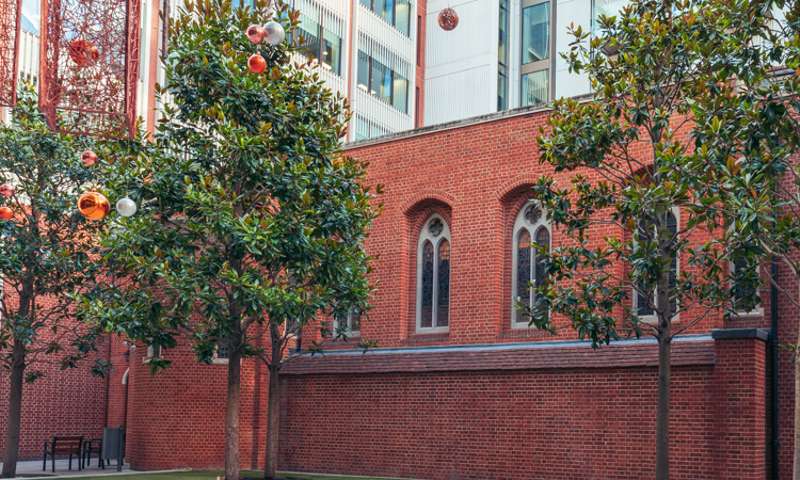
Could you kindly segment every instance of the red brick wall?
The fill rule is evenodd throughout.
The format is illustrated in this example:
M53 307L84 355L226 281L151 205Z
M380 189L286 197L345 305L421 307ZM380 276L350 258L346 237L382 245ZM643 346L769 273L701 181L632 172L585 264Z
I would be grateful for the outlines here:
M313 374L287 376L281 467L300 470L441 478L533 478L611 478L649 478L653 463L656 373L653 365L611 364L591 369L554 363L552 369L538 367L522 371L475 371L471 370ZM368 182L384 185L383 210L370 233L366 247L375 256L373 308L362 322L361 335L385 347L411 347L450 344L461 345L554 340L548 333L510 329L511 224L532 183L552 170L538 162L535 136L547 112L518 115L351 148L348 153L370 163ZM676 366L673 402L674 478L761 478L765 466L766 422L764 345L748 341L721 340L711 364ZM219 467L222 463L225 367L198 365L186 346L164 352L175 366L153 377L141 360L142 347L132 356L128 418L128 454L134 468ZM421 336L415 332L416 245L419 229L434 211L447 219L452 236L449 333ZM242 458L244 467L261 464L265 414L265 373L245 361L242 412ZM724 320L721 315L710 315L688 331L702 334L721 327L764 326L769 320L761 317ZM575 338L565 319L556 317L559 341ZM553 231L553 246L570 242L561 232ZM595 229L594 238L620 231ZM694 238L701 241L709 234L697 231ZM783 390L782 403L792 401ZM694 311L681 315L687 321Z
M362 336L376 340L384 347L449 343L491 343L553 337L538 331L510 329L511 295L511 229L517 213L531 193L531 186L543 175L550 175L565 186L572 175L556 174L550 166L539 162L536 140L540 127L544 127L548 111L528 113L501 115L494 119L441 129L424 130L409 135L350 148L347 154L369 163L368 183L385 187L380 200L384 208L370 232L366 247L375 257L372 281L376 288L369 317L362 325ZM419 229L431 213L446 213L451 233L450 329L447 335L418 335L415 331L416 252ZM704 332L727 325L720 314L707 315L697 307L681 313L683 322L702 317L688 332ZM589 236L599 242L608 235L624 236L615 226L592 228ZM560 338L574 338L574 333L568 320L555 316ZM564 232L553 230L552 246L566 245L572 241ZM762 326L765 319L758 316L729 326ZM699 243L709 238L709 232L694 231L690 240ZM680 265L683 272L689 268L685 257ZM637 148L644 154L645 146Z
M780 348L778 366L779 388L778 396L779 418L779 435L780 479L791 479L792 475L794 439L794 412L796 397L794 386L794 379L795 369L791 352ZM778 269L778 282L782 287L778 300L778 341L782 344L797 344L798 330L800 324L800 309L796 306L798 287L797 280L785 266L780 265ZM790 299L788 295L794 295L794 301Z
M129 361L128 358L128 344L120 337L115 336L110 337L111 345L111 354L110 358L111 368L109 372L108 385L107 427L125 427L126 423L127 405L127 386Z
M219 467L223 465L223 445L227 365L221 364L206 365L199 363L186 343L182 343L178 348L162 350L164 358L174 362L172 366L153 375L142 357L146 349L140 344L131 355L127 435L127 458L133 469L196 468ZM250 360L243 361L240 426L242 467L249 468L262 461L265 433L264 428L266 412L266 373L263 364Z
M657 373L654 363L655 345L649 345L649 361L612 347L603 353L586 351L582 367L575 367L574 352L557 347L549 357L551 366L525 370L453 371L419 371L422 359L405 365L411 372L360 372L353 358L341 373L305 374L302 368L284 378L285 395L281 450L282 468L292 470L435 479L652 479L655 454L655 412ZM763 479L765 474L764 445L764 341L748 340L719 340L707 348L716 354L709 365L704 357L675 353L676 366L673 371L671 438L673 479ZM640 367L618 368L605 366L616 359L619 363L640 362ZM376 369L374 358L361 360L365 369ZM593 354L598 359L597 368L592 368ZM332 360L319 360L317 368Z
M762 479L767 477L767 442L766 379L767 346L765 342L751 339L722 339L716 341L716 354L717 362L710 385L716 396L710 401L715 410L714 449L715 467L720 478L743 478Z
M92 356L79 364L78 368L63 370L57 365L41 362L30 368L43 371L46 375L32 384L25 384L23 388L23 406L21 424L20 459L41 459L43 444L51 435L82 435L93 438L100 436L106 420L106 379L91 376L90 369L96 357ZM8 405L8 372L0 369L0 420L0 451L4 451L5 434ZM98 344L99 356L106 358L109 346L107 340Z
M459 368L376 372L289 375L285 381L282 466L290 469L440 478L529 478L534 471L538 478L649 478L654 446L655 369L652 364L605 364L602 368L560 364L556 357L552 366L510 370L507 365L488 372ZM536 158L535 134L547 115L534 112L350 149L352 155L370 162L369 183L385 186L384 206L366 245L375 258L373 308L362 322L362 335L387 347L553 340L547 333L510 329L511 225L533 182L543 173L553 173ZM135 468L220 467L222 459L225 365L199 365L187 345L163 352L174 366L154 376L142 361L142 345L127 358L127 346L115 337L110 347L111 371L108 379L93 379L84 369L64 372L51 370L46 378L26 388L22 457L38 457L42 441L52 433L99 435L102 425L128 426L128 459ZM762 478L766 469L766 371L764 343L753 340L718 340L712 363L676 366L673 402L674 478ZM416 245L419 229L434 211L447 220L452 236L450 332L420 336L415 330ZM243 467L262 464L267 381L263 365L247 360L243 365L241 441ZM781 354L781 474L788 477L791 465L792 366L788 354ZM690 331L698 334L718 327L766 326L768 318L754 317L725 320L713 314ZM782 342L796 339L797 310L783 297L779 303ZM557 319L561 341L575 337L563 319ZM781 271L781 282L789 292L797 290L787 271ZM552 233L554 246L571 241L556 231ZM0 417L8 397L1 395ZM617 232L597 230L594 237Z

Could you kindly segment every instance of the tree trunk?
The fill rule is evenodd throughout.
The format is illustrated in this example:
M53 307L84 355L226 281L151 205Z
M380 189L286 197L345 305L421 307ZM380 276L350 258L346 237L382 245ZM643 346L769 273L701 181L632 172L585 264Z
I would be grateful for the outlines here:
M226 417L225 454L225 476L226 480L240 480L239 428L240 391L241 377L241 353L239 348L231 348L228 360L228 371Z
M267 436L266 449L265 472L265 480L276 480L278 461L279 436L280 424L280 405L281 401L280 392L280 365L275 366L270 365L269 369L268 406Z
M25 346L19 342L15 342L12 354L13 362L11 370L9 390L9 404L5 445L6 446L3 461L2 478L10 478L15 477L19 448L21 421L21 413L25 366Z
M656 429L656 480L669 480L669 475L670 458L669 451L670 388L671 374L671 335L662 333L658 338L659 356L658 381L658 395Z

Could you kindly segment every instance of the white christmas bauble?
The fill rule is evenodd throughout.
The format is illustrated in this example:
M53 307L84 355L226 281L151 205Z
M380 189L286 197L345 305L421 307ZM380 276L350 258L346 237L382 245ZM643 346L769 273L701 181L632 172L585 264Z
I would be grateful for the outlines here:
M134 215L137 211L137 205L133 200L128 197L124 197L116 202L116 209L119 215L126 217L130 217Z
M283 42L285 38L285 31L282 25L278 22L274 21L270 21L263 27L266 33L264 38L269 45L275 46Z

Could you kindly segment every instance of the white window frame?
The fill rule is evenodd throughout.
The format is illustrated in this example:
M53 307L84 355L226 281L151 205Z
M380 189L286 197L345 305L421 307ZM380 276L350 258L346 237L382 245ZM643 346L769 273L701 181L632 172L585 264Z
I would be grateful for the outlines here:
M150 362L155 359L161 359L163 352L163 347L159 346L156 350L156 345L147 345L146 354L144 358L142 363L146 364Z
M638 289L634 287L632 297L632 309L641 322L649 324L657 324L657 315L655 312L650 315L638 315ZM680 232L681 224L680 209L675 206L670 209L676 220L676 231ZM681 256L676 252L676 281L679 280L681 269ZM670 321L675 321L679 319L680 309L680 305L677 303L675 313ZM657 288L654 287L653 294L654 302L657 302Z
M421 334L440 333L449 332L449 327L451 318L450 311L450 307L452 295L448 299L448 326L437 326L438 282L438 275L439 263L438 258L439 247L442 240L447 240L450 245L450 273L452 276L452 242L448 223L438 214L432 214L425 222L419 234L417 250L416 289L416 332ZM430 241L433 246L434 255L433 268L432 316L432 327L421 327L422 301L422 280L423 248L425 241ZM440 220L443 225L442 231L438 236L434 236L430 233L429 228L430 224L436 219Z
M751 317L758 317L763 316L764 312L763 307L763 301L761 301L761 295L759 290L757 293L759 300L758 306L751 310L750 311L738 310L735 311L734 316L738 318ZM730 283L729 284L732 289L734 287L735 281L732 277L735 271L735 264L732 260L729 264L730 272L729 279ZM759 276L761 272L760 265L757 268Z
M549 239L548 250L552 250L552 229L550 224L547 220L546 214L543 208L535 201L529 201L521 208L517 214L512 232L511 244L512 252L512 272L511 295L511 327L514 329L525 329L530 328L529 322L522 317L517 309L517 305L520 300L517 296L518 286L517 272L518 262L518 247L517 242L519 234L522 230L526 230L530 236L532 245L535 243L535 235L540 227L544 227L548 232ZM531 223L526 217L526 212L530 206L536 206L541 210L542 214L536 223ZM535 291L532 287L529 292L529 305L533 304ZM536 269L536 257L532 255L531 262L532 273Z
M214 352L212 356L212 364L219 365L227 365L229 362L229 358L223 358L219 357L218 352L219 347L217 344L214 348Z
M345 320L346 322L346 328L345 332L349 337L353 337L355 338L360 337L360 330L352 330L352 322L353 314L354 310L350 310L347 315ZM334 318L333 327L333 336L335 337L339 329L339 320ZM359 326L360 328L360 321Z

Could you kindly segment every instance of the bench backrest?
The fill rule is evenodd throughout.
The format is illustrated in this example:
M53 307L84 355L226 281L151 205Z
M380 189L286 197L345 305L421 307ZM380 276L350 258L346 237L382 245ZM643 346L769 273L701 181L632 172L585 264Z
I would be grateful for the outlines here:
M51 448L53 453L79 453L83 442L83 437L79 436L60 436L52 438Z

